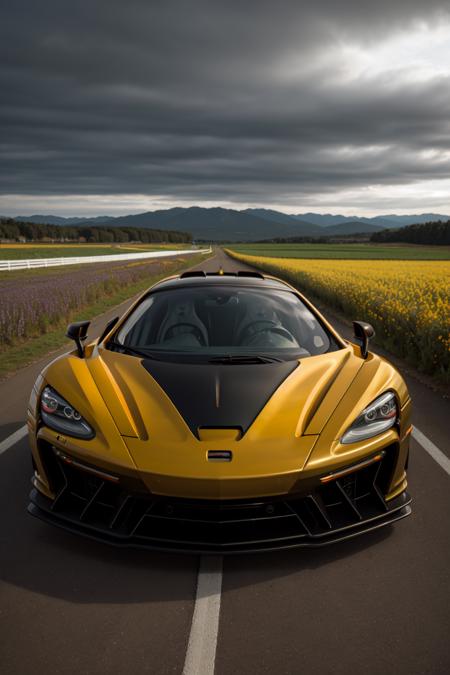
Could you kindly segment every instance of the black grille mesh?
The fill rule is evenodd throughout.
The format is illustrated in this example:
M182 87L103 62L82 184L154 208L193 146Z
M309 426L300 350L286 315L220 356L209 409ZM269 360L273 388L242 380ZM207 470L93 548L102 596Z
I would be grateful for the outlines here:
M388 450L382 460L338 480L318 485L309 494L247 500L216 501L169 498L131 490L124 482L112 483L65 462L48 447L46 453L46 464L58 496L47 506L53 518L62 518L76 529L88 529L106 538L155 548L170 549L220 551L255 550L280 547L330 539L337 532L346 532L386 516L390 509L384 498L395 458L395 447ZM37 505L42 508L42 496Z

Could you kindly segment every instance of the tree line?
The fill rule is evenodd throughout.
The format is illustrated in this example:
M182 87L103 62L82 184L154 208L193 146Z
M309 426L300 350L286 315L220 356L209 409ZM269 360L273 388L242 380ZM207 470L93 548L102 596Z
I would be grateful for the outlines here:
M380 243L394 243L398 242L418 244L435 245L450 245L450 220L446 221L429 222L422 224L415 224L394 229L388 229L372 234L370 241Z
M81 226L65 226L18 221L11 218L0 218L0 240L27 241L56 241L100 243L124 243L128 242L157 243L192 243L192 237L191 233L169 230L165 230L130 227Z

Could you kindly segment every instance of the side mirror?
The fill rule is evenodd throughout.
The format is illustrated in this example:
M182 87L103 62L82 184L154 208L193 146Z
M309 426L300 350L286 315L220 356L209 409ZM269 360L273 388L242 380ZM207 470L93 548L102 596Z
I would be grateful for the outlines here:
M102 333L98 339L97 343L100 344L116 324L118 322L119 318L120 317L115 317L109 321L106 325Z
M91 321L83 321L69 324L66 334L67 337L75 341L77 348L79 357L82 358L84 357L84 348L82 344L87 337L87 331Z
M354 336L360 345L362 358L366 359L368 355L368 345L371 338L375 336L375 331L371 324L361 321L353 321Z

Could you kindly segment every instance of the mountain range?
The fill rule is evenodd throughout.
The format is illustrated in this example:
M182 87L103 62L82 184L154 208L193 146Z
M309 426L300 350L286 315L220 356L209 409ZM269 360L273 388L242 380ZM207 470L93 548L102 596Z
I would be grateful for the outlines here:
M294 237L313 237L334 236L376 232L389 228L397 228L412 224L443 220L449 220L449 216L430 213L407 215L389 214L370 218L366 217L311 213L289 214L269 209L257 208L241 210L192 206L187 208L177 207L168 209L115 217L106 215L93 218L73 217L66 218L52 215L17 216L15 220L58 225L73 225L82 226L103 225L111 227L143 227L184 231L192 233L194 239L217 241L246 241Z

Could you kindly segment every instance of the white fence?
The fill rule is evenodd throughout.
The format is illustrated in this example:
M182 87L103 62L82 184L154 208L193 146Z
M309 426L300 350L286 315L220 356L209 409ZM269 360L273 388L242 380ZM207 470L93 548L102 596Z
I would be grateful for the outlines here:
M211 248L203 249L151 251L136 253L116 254L108 255L69 257L34 259L11 260L0 260L0 271L7 271L27 269L54 267L58 266L90 263L109 262L115 262L172 256L178 256L197 253L206 254L211 252Z

